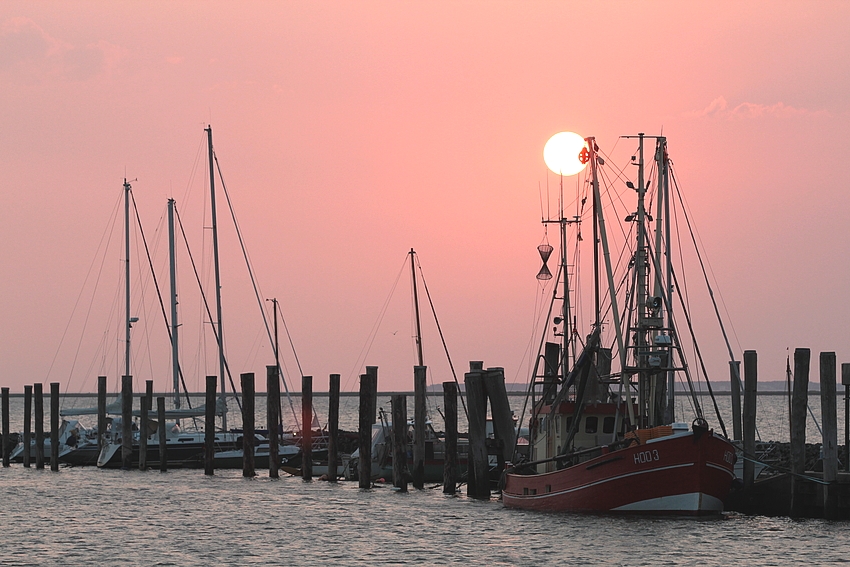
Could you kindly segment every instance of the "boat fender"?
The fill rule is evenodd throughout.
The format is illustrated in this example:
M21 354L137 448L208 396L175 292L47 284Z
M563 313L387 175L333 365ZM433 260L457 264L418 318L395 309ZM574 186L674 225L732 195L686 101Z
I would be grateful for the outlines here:
M707 421L702 418L698 418L693 421L692 425L692 429L694 434L694 441L697 442L701 436L709 431L709 427Z

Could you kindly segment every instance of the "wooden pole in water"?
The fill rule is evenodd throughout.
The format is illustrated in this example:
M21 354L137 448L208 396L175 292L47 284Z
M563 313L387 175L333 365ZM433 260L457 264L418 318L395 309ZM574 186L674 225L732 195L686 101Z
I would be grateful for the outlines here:
M243 398L242 407L242 439L243 461L243 477L252 477L256 476L255 465L255 446L256 442L255 433L256 428L255 417L256 416L255 407L256 392L255 387L255 377L254 373L241 373L240 378Z
M279 469L280 459L279 455L280 409L280 385L278 377L278 369L277 365L270 365L266 367L267 381L267 420L269 451L269 478L279 478Z
M845 407L844 412L845 434L844 460L845 468L845 472L850 472L850 363L842 363L841 368L841 379L844 386L845 393L844 397Z
M167 472L167 443L166 436L167 436L165 420L165 397L159 396L161 397L157 397L157 418L159 423L158 430L159 452L160 472Z
M367 374L360 374L359 394L359 422L358 449L359 453L358 472L359 488L364 489L371 488L371 441L373 418L372 412L374 395L372 391L373 382L371 377Z
M468 478L468 496L479 499L489 499L490 495L488 475L489 471L489 465L486 444L486 414L487 400L483 382L483 372L480 364L469 364L473 370L465 374L465 385L466 389L469 419L469 453L467 470Z
M32 402L33 390L32 385L24 385L24 412L23 435L23 467L30 468L32 433Z
M104 445L106 429L106 396L107 376L98 376L97 381L97 406L98 410L97 421L98 447L98 455L100 455Z
M392 407L392 429L393 437L392 441L393 457L392 465L393 475L393 485L402 492L407 492L408 488L408 483L406 474L407 462L407 449L408 445L407 440L407 419L406 396L402 394L392 395L391 401Z
M513 457L513 453L516 441L516 431L505 384L504 369L498 367L486 370L483 376L485 383L485 388L490 404L494 430L495 438L501 441L503 445L500 461L511 461ZM504 462L499 463L504 466Z
M255 469L255 457L254 453L255 443L255 377L254 373L242 373L240 377L243 397L242 410L243 434L243 477L252 477L256 476Z
M458 412L457 403L457 384L453 381L448 382L443 382L444 404L445 414L445 441L444 474L443 492L446 494L456 494L458 468L457 443L458 438L457 425Z
M810 349L802 348L796 348L794 354L794 377L792 398L790 451L792 476L791 481L791 491L790 514L793 518L801 515L803 510L803 501L802 492L803 482L799 476L805 473L806 425L807 402L810 359Z
M35 431L35 457L36 469L40 470L44 469L45 458L44 449L44 408L43 383L34 383L34 409Z
M820 382L823 437L822 443L823 461L823 480L829 484L823 485L823 496L824 518L829 519L838 519L838 487L836 483L838 467L836 391L836 356L834 352L820 352Z
M205 409L205 422L204 429L205 433L204 452L205 475L214 475L215 433L216 385L217 380L217 376L206 376Z
M133 439L132 430L132 413L133 397L132 376L126 375L122 377L122 470L129 470L131 466L132 454L132 443Z
M0 390L0 395L2 398L2 467L10 467L10 454L11 450L10 441L9 403L9 387L2 387Z
M754 464L752 460L755 456L755 443L757 388L757 353L753 350L746 350L744 354L744 380L743 431L744 462L743 473L744 488L749 495L754 482Z
M742 435L741 394L740 367L740 361L730 361L730 378L732 398L733 436L733 440L739 441L743 439Z
M149 412L152 408L152 398L153 380L146 380L146 387L145 396L140 399L140 420L139 443L139 470L147 470L148 435L148 428Z
M366 374L370 377L371 383L370 389L372 393L371 402L372 404L370 410L371 420L371 424L377 423L377 403L378 381L378 366L366 366Z
M414 437L413 452L412 483L415 489L423 489L425 472L424 467L425 458L426 384L427 366L414 366Z
M58 472L59 468L59 463L58 459L59 453L59 425L60 421L59 416L60 384L55 382L50 384L51 404L51 413L50 417L51 425L51 471Z
M312 480L312 418L313 414L312 397L312 376L302 376L302 480Z
M332 482L337 482L338 460L338 434L339 414L340 392L340 374L330 374L329 379L329 411L328 432L329 436L328 457L328 480Z

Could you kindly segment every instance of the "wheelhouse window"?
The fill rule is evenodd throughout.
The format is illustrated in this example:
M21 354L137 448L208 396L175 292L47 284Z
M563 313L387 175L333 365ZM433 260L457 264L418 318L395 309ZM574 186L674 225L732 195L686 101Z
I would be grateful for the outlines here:
M598 428L598 417L594 416L587 416L585 423L585 433L592 434L597 432Z
M609 416L604 418L603 423L603 433L608 434L613 433L615 428L615 417Z

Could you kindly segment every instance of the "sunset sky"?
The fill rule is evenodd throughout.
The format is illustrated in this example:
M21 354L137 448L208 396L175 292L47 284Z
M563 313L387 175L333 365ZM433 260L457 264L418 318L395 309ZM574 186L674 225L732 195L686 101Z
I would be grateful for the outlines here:
M326 390L329 373L340 373L344 390L354 390L365 365L378 365L380 390L412 390L410 271L403 271L391 299L387 300L411 248L416 249L459 380L471 359L505 368L508 382L525 382L539 296L537 245L544 239L540 205L559 183L543 162L543 144L559 130L595 136L601 148L627 155L634 146L618 136L664 133L707 257L738 359L745 348L759 351L759 380L783 380L786 354L801 346L813 349L812 380L820 351L836 351L839 364L850 361L850 171L850 4L842 1L802 2L31 2L0 3L0 383L16 392L34 382L60 382L64 392L95 391L97 374L108 374L111 389L119 379L118 342L104 333L121 308L119 243L100 255L127 176L158 268L164 268L166 200L174 197L199 263L209 249L205 126L212 125L217 155L263 298L277 297L301 365L300 371L286 347L289 386L300 391L300 373L314 376L314 391ZM259 375L274 361L223 197L219 197L225 333L231 370ZM134 302L134 371L139 389L151 377L158 392L170 388L169 347L151 282ZM196 338L204 323L192 288L195 279L185 256L180 264L183 363L189 390L202 391L204 374L218 374L210 340ZM425 357L434 384L451 379L426 300L422 297ZM713 381L728 381L725 347L715 341L707 355ZM134 243L134 292L146 267ZM368 343L386 302L386 315ZM110 238L120 237L120 216Z

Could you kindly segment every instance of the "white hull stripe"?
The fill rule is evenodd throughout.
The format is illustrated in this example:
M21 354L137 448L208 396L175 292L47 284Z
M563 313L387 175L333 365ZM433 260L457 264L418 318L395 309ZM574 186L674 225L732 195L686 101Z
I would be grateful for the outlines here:
M706 462L706 466L712 468L723 471L733 478L735 477L734 473L726 468L710 462Z
M696 492L692 493L654 498L632 503L612 509L616 511L723 511L723 501L717 498L703 493Z

